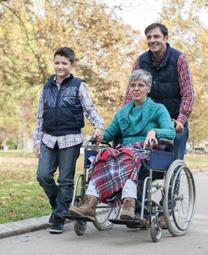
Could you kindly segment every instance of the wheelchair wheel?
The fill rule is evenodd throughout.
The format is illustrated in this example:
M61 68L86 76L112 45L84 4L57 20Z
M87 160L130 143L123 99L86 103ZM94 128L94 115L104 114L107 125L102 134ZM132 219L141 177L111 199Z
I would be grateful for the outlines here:
M154 217L154 218L151 223L150 234L151 234L151 238L153 242L157 242L160 241L160 240L162 236L162 229L160 225L160 223L158 219L158 217Z
M97 229L102 231L103 230L111 229L113 225L108 219L117 219L120 212L120 207L113 207L107 204L101 203L100 205L99 203L96 209L96 218L95 222L93 222L94 225Z
M178 236L182 235L186 233L191 224L194 211L195 207L195 185L193 177L191 172L186 165L183 160L175 160L171 165L168 170L165 181L165 193L163 205L164 215L169 232L174 236Z
M74 229L75 233L79 236L81 236L85 233L87 226L87 222L85 221L75 221L74 224Z

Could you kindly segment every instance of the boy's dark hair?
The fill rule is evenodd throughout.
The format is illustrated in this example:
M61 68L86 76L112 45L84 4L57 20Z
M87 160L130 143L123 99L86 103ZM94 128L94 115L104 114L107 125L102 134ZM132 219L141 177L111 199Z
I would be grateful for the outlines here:
M151 30L157 27L159 27L159 28L164 36L167 36L168 34L168 30L166 26L160 23L154 23L150 24L150 25L146 27L145 31L145 35Z
M69 59L72 65L74 63L75 59L75 54L73 50L71 48L67 47L60 47L62 48L58 48L55 52L54 55L54 59L56 55L64 56L65 57Z

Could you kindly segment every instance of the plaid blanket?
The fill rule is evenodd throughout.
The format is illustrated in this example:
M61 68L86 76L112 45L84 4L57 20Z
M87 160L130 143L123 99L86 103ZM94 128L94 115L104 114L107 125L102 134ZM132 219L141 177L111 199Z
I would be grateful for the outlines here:
M94 181L95 184L100 197L100 201L103 202L107 199L112 198L112 200L118 199L118 197L112 197L116 194L123 188L126 181L130 179L136 183L138 182L138 177L142 164L142 160L149 160L149 150L142 150L143 143L138 143L132 144L128 146L119 145L115 148L106 148L98 152L89 170L89 178Z

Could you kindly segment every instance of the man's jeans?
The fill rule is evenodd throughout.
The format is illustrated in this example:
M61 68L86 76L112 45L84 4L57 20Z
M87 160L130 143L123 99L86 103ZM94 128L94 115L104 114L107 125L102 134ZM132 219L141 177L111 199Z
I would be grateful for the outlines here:
M37 180L44 190L49 200L54 213L55 217L60 217L61 219L64 212L68 212L69 206L72 200L74 185L74 175L75 171L76 161L79 155L80 149L81 144L71 147L63 149L60 149L56 147L53 150L42 143L41 145L39 162L38 167L37 176ZM54 174L56 171L59 167L59 176L57 180L57 185L54 179Z

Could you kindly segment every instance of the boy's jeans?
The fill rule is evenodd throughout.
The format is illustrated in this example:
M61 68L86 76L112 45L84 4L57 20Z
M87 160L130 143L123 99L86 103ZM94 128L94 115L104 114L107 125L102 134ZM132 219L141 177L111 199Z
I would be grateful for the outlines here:
M69 206L72 200L74 185L74 175L75 171L76 161L79 155L80 149L81 144L71 147L63 149L60 149L56 147L53 150L42 143L41 145L39 162L38 167L37 176L37 180L44 190L49 200L54 213L55 217L59 217L62 218L64 212L68 212ZM57 181L57 185L54 179L54 174L58 167L59 169L59 175Z

